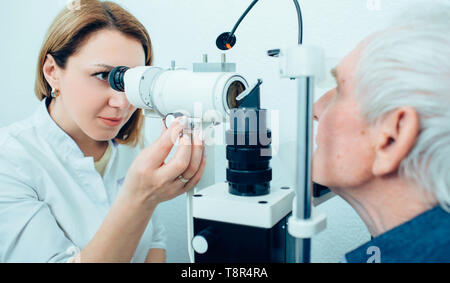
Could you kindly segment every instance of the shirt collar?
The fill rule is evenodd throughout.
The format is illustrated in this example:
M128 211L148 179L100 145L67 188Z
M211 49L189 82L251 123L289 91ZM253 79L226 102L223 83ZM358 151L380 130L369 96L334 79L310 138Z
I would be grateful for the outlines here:
M398 226L372 239L372 240L347 254L346 257L349 262L363 262L370 257L367 252L370 247L377 247L381 251L381 262L398 261L404 261L408 257L413 261L419 261L419 253L425 253L426 249L434 246L439 247L449 246L443 242L448 243L448 230L450 226L450 214L438 205L433 208ZM444 251L448 252L448 248Z

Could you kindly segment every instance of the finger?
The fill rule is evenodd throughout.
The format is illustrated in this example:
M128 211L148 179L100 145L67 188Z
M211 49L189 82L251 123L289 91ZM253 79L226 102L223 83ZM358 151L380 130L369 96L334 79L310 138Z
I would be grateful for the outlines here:
M184 183L184 192L186 192L196 186L201 179L205 170L206 166L206 157L204 156L203 155L199 170L196 173L185 185ZM178 181L181 182L181 181L182 180Z
M183 177L187 179L191 179L195 174L198 170L200 166L202 160L204 148L203 143L200 136L200 131L195 131L193 137L192 150L190 162L188 168L182 174Z
M190 148L192 147L191 142L191 138L189 134L184 134L179 141L177 150L175 154L171 160L165 165L160 168L160 171L163 176L166 176L167 179L175 179L183 173L188 167L190 162L192 149Z
M167 129L164 121L163 129L162 133L158 139L157 142L164 143L164 144L169 143L175 144L175 143L182 132L187 126L188 125L188 121L187 117L184 116L176 118Z
M186 118L181 117L177 119L178 123L172 123L169 128L162 127L164 128L160 136L153 145L153 150L158 153L154 153L152 162L156 164L162 164L169 154L178 138L182 133L185 126L187 122Z

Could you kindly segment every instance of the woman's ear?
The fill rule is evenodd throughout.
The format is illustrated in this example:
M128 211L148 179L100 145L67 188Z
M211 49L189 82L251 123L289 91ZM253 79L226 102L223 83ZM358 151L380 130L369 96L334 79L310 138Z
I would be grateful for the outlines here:
M59 67L57 66L56 62L51 54L47 54L43 67L43 72L44 76L49 84L53 89L60 89L60 80L59 75L60 77Z
M372 173L376 176L382 176L396 172L401 162L409 153L414 146L418 137L420 129L420 123L419 116L414 108L405 106L406 107L400 107L386 115L373 130L373 134L375 153L375 160L372 169Z

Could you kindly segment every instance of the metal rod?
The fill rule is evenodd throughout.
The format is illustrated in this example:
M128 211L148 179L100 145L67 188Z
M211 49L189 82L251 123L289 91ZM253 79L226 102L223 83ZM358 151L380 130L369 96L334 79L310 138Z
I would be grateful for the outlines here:
M312 153L313 145L312 141L313 133L313 126L312 122L313 112L314 84L314 78L310 77L298 78L297 118L297 156L296 205L296 215L293 216L299 219L309 219L311 216L311 201L312 179ZM296 242L296 262L310 262L310 239L298 239Z

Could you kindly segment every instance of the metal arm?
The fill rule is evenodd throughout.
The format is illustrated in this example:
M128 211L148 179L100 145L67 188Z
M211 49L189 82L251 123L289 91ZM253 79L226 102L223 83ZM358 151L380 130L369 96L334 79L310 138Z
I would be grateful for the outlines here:
M296 195L293 205L293 213L288 222L288 230L290 234L297 238L295 260L297 262L310 262L310 251L311 237L321 231L326 227L326 218L324 214L313 214L312 207L312 199L311 194L313 186L312 178L313 130L313 125L312 121L313 113L313 106L315 82L322 80L324 73L323 51L319 48L300 45L283 51L281 49L278 55L280 62L280 76L298 80L297 115L297 142L296 146L297 150L296 177Z

